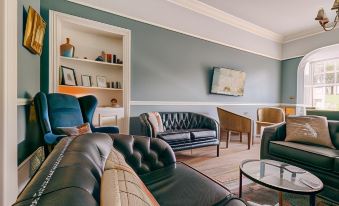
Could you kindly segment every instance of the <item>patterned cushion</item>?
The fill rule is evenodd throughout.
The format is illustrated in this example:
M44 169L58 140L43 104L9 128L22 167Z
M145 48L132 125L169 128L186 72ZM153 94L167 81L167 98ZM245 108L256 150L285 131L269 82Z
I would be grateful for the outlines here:
M286 132L287 132L285 141L296 142L308 143L310 144L319 145L331 148L335 148L332 143L329 132L328 125L326 117L316 116L312 116L308 116L288 117L286 123Z
M164 132L164 128L162 120L160 114L157 112L151 112L146 114L148 114L148 119L151 125L153 130L154 136L158 136L156 135L160 132Z
M141 180L131 167L125 162L123 155L113 148L106 162L104 172L101 181L101 189L100 206L132 206L136 205L145 206L159 206L158 202L155 199Z
M65 135L70 136L77 136L88 133L92 133L89 123L85 123L78 126L72 127L57 127L58 132Z

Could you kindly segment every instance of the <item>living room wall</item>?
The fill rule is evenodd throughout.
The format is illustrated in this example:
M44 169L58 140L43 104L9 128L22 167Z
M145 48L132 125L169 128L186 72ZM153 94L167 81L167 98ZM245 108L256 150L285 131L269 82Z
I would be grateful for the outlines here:
M247 114L255 118L256 107L280 102L281 84L280 80L281 70L281 62L279 61L229 47L224 46L140 22L72 3L65 0L43 0L41 4L41 13L44 19L48 21L49 10L53 10L93 20L132 30L131 67L131 114L132 118L131 125L131 133L138 133L138 121L136 117L142 112L153 111L197 111L216 116L216 105L211 105L210 102L230 103L229 109L242 114ZM247 75L245 89L245 95L241 97L236 97L220 95L213 95L209 93L213 66L221 66L245 71ZM41 61L41 90L48 92L48 85L49 56L48 50L48 27ZM206 102L206 105L198 106L165 105L169 102ZM163 105L154 106L147 103L151 101L162 101Z
M17 88L18 98L25 98L29 99L33 97L36 93L40 91L40 56L30 53L27 49L23 47L23 37L25 29L25 24L27 16L28 7L30 6L38 12L40 11L40 0L19 0L18 3L18 60L17 64L18 66L18 84ZM18 164L19 164L32 153L35 149L41 145L40 138L38 131L38 126L35 121L32 114L34 112L30 106L31 105L19 105L18 109Z
M296 103L297 91L297 73L299 64L303 57L296 57L298 58L286 59L288 60L283 60L281 65L281 102L283 103L294 104Z

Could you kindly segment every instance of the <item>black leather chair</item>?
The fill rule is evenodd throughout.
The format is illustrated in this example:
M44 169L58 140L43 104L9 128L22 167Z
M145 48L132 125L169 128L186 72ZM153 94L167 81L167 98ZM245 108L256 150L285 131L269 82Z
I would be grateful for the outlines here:
M116 127L103 127L95 128L92 123L92 118L98 102L95 96L90 95L78 98L70 95L57 93L46 94L40 91L34 98L34 103L36 111L37 117L41 132L43 135L46 144L55 144L59 140L66 136L58 133L57 127L69 127L78 126L82 124L87 122L90 124L92 132L111 133L119 133L119 129Z
M174 151L178 151L202 147L211 146L217 146L217 156L219 156L219 141L220 137L219 132L219 123L214 119L204 115L196 113L190 112L159 112L163 124L164 132L156 133L149 119L149 113L144 113L139 116L141 123L142 127L143 135L162 139L170 145Z

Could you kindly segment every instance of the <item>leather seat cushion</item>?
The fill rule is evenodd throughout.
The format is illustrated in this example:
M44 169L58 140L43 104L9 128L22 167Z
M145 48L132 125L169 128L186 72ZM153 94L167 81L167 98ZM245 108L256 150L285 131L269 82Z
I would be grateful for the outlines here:
M281 157L285 159L289 159L303 164L311 166L330 171L334 170L335 157L339 157L339 150L336 150L319 146L301 144L299 143L279 141L271 141L269 145L269 153L273 155Z
M160 205L172 206L183 205L190 205L199 206L212 205L224 199L229 193L227 190L212 180L193 169L182 163L176 163L171 165L151 172L140 176L140 177L144 183L148 188L156 199Z
M211 138L216 138L216 132L215 130L203 129L195 129L197 130L190 131L191 135L192 140L193 139L206 138L208 137Z
M175 131L168 131L160 133L156 136L166 141L174 141L183 140L185 141L190 140L190 133L188 131L183 130L179 130Z
M339 173L339 157L336 157L334 161L334 171L337 173Z

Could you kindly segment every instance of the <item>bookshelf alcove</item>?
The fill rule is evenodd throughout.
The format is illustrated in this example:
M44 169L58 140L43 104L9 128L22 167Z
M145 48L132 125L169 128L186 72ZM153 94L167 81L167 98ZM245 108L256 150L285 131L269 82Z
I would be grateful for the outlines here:
M104 126L115 125L119 127L121 133L129 134L130 92L130 30L74 16L53 11L50 11L50 20L49 37L50 48L49 88L50 92L55 92L68 94L76 96L93 95L97 97L98 101L98 105L93 118L93 124L96 126ZM62 77L62 72L61 67L73 68L77 84L70 86L61 81ZM74 56L68 57L60 55L60 46L66 42L66 38L70 38L70 42L74 47ZM116 58L122 61L118 63L110 61L96 61L96 58L101 55L102 51L108 54L116 55ZM86 75L91 77L91 86L82 84L82 75ZM106 81L106 86L99 85L97 81L97 77L104 77ZM113 106L111 102L112 99L116 99L117 103Z

